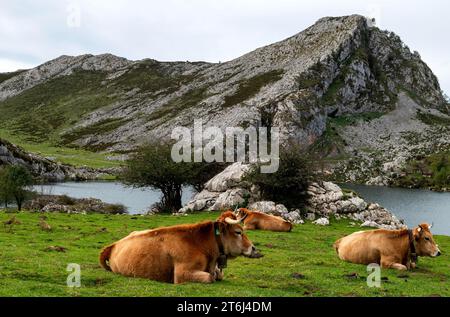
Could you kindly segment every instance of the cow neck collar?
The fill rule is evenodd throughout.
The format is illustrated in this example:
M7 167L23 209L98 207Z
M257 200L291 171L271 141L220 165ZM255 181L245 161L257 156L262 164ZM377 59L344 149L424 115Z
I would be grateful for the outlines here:
M218 268L221 269L225 268L227 264L227 257L224 251L224 248L220 230L219 224L216 220L216 222L214 222L214 234L215 238L219 251L219 257L217 261Z
M412 264L413 263L417 263L418 259L414 243L414 238L413 231L412 229L408 229L409 248L409 258Z

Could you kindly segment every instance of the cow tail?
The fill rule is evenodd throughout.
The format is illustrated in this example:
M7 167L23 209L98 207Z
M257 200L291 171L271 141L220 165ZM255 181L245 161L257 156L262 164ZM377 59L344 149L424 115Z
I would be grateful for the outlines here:
M105 247L100 254L99 261L102 267L107 270L110 271L111 271L109 264L108 264L112 249L113 249L114 245L112 245Z

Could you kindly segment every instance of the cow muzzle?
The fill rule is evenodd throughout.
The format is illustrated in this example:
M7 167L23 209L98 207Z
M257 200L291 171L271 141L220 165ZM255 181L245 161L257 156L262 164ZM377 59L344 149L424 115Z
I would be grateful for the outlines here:
M251 258L259 258L265 256L262 254L252 245L247 252L244 252L244 256Z

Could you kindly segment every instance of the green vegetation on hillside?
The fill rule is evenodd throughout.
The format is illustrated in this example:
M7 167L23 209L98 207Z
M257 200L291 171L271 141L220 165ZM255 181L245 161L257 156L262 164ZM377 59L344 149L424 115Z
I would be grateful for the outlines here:
M339 260L332 245L335 240L349 233L360 230L359 226L353 227L346 221L331 221L330 226L319 227L310 223L295 226L291 233L279 233L264 231L247 231L248 236L263 254L264 258L252 259L242 257L229 261L223 281L207 285L192 283L177 285L163 283L137 278L124 277L105 270L98 265L98 256L102 247L124 237L132 231L184 223L194 223L218 217L218 213L205 213L182 216L161 215L155 216L57 214L24 212L13 214L0 212L1 223L16 216L16 225L0 225L0 240L2 244L0 262L0 296L432 296L450 296L449 261L450 236L436 236L435 240L444 252L439 258L421 258L417 269L405 273L394 270L382 270L381 288L368 288L366 281L368 274L366 266L347 263ZM70 288L65 285L69 273L66 269L69 262L81 265L81 288ZM43 230L39 225L44 215L52 230Z
M12 135L11 133L0 128L0 137L24 149L25 151L37 154L43 157L51 158L59 162L79 167L87 166L94 168L99 168L118 167L123 163L119 161L112 161L107 159L107 156L115 156L112 154L106 154L90 152L82 149L70 148L67 147L54 145L49 142L44 142L38 143L25 140L16 135Z
M239 86L236 91L233 95L226 96L224 102L223 107L230 107L240 103L252 97L258 93L261 89L263 87L269 84L277 81L281 79L283 74L284 74L284 70L274 70L243 80L239 84Z
M114 130L118 128L130 120L129 119L115 118L109 118L111 119L106 119L85 127L80 127L63 134L61 137L61 145L69 145L76 140L89 135L101 135ZM88 144L84 146L85 149L95 151L93 152L104 150L114 144L108 143L103 143L99 145Z
M87 114L94 110L110 104L115 100L111 92L101 85L107 73L78 70L75 70L71 75L55 78L29 89L18 95L0 102L0 127L22 137L27 141L39 143L47 141L54 143L59 141L58 132L77 123L83 115Z
M319 154L332 160L343 159L347 157L344 148L347 144L343 138L339 134L339 130L347 126L370 121L378 118L384 115L386 113L378 112L369 112L365 113L359 113L334 117L328 117L326 129L316 142L311 147L310 151L314 153Z
M193 79L195 75L171 75L168 71L164 69L165 64L151 59L141 61L135 64L132 68L112 82L112 86L126 91L138 88L143 92L147 92L156 93L161 91L170 92L174 92L183 84Z
M450 126L450 118L447 117L434 115L430 113L419 112L418 111L417 116L420 120L426 124L431 125L437 125Z
M206 96L207 87L199 87L199 88L191 90L182 95L171 100L163 106L147 116L147 120L155 120L161 118L171 117L175 117L183 110L185 110L195 106L203 100Z
M126 98L128 92L135 89L142 93L146 93L150 99L155 97L162 92L174 92L183 84L194 79L196 73L188 75L172 74L166 64L151 60L145 60L135 64L120 77L107 79L108 73L104 72L75 69L71 74L54 78L0 102L0 137L20 146L29 151L46 156L52 157L61 162L79 166L84 165L91 167L105 167L116 166L120 163L107 161L104 155L94 153L105 150L115 144L111 142L85 144L81 147L75 144L75 140L92 135L103 136L133 119L117 118L106 119L90 126L71 129L87 115L95 110L112 105L121 98ZM200 87L172 100L159 110L149 116L149 119L156 119L168 115L175 116L179 111L196 105L205 97L206 87ZM12 77L15 73L0 74L0 82Z
M0 73L0 83L1 83L25 71L26 70L17 70L19 71L12 72Z
M440 153L435 153L422 158L409 161L403 170L403 174L399 178L394 181L394 185L402 187L415 188L424 188L428 187L434 189L441 190L445 188L450 189L450 152L444 152Z

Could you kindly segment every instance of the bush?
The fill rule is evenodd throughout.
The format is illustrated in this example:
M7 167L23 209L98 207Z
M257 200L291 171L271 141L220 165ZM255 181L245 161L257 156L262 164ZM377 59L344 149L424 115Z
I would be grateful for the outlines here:
M3 200L6 204L13 197L17 205L18 210L20 211L25 200L30 196L30 192L29 188L33 183L33 179L30 173L27 168L21 165L11 165L1 169L0 174L0 195Z
M127 209L124 205L120 204L105 204L103 211L106 214L125 214L127 213Z
M278 203L282 203L289 208L302 208L305 204L307 197L307 187L312 177L312 170L309 157L300 146L291 143L280 149L280 163L278 171L274 173L260 173L260 164L255 164L249 173L245 176L245 180L259 187L261 192L262 199L274 201Z
M74 205L76 202L73 198L66 195L59 195L57 199L57 203L63 205Z

